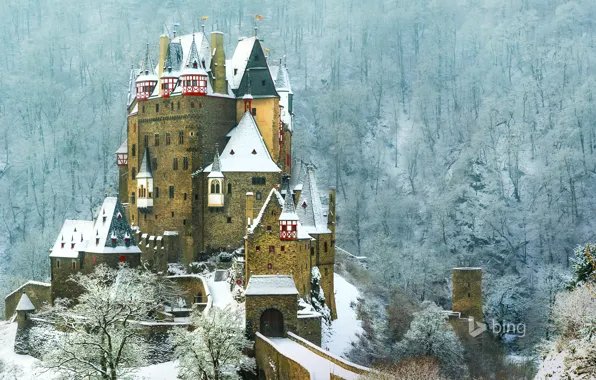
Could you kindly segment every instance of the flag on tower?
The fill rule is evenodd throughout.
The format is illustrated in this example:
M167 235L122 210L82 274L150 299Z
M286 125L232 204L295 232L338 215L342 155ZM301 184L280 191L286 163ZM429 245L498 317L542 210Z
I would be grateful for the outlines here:
M202 21L206 21L208 18L208 16L202 16Z
M261 23L263 20L263 16L258 14L256 14L255 17L255 19L259 20Z

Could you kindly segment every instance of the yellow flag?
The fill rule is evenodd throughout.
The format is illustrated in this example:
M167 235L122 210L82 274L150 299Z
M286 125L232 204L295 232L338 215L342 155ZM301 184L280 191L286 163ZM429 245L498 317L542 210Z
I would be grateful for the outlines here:
M208 16L202 16L202 20L205 21L208 19Z

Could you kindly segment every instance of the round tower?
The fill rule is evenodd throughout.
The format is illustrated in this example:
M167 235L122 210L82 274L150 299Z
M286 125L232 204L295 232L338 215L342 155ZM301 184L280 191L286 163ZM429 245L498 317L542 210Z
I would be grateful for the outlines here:
M26 293L23 293L18 304L16 308L18 329L21 329L30 327L31 323L29 315L35 312L35 308Z
M456 312L460 312L462 318L473 317L475 321L479 322L483 320L482 307L482 269L473 267L461 267L452 269L452 310Z

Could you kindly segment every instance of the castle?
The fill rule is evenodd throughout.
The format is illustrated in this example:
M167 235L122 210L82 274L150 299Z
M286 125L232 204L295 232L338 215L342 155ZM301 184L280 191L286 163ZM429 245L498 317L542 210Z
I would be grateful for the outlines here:
M288 70L282 61L273 61L266 56L255 27L254 37L240 38L231 59L226 59L222 32L212 32L209 37L203 32L184 35L162 35L159 40L158 60L154 65L149 43L139 69L131 68L127 104L126 139L115 153L118 170L118 197L107 197L93 220L66 220L51 250L51 284L27 283L20 288L38 309L42 301L53 302L57 297L76 298L80 292L68 278L76 272L89 273L102 262L112 267L123 261L134 267L142 264L160 273L167 273L169 263L189 264L222 251L230 252L244 247L244 274L240 283L246 289L268 276L293 279L297 298L310 299L312 274L315 273L331 317L336 318L334 293L335 231L335 189L330 186L327 199L321 200L314 165L292 157L293 97ZM6 299L6 316L14 314L20 292L15 292ZM191 287L200 288L188 303L201 303L206 290L203 285L194 283ZM272 297L267 301L275 305L277 298Z

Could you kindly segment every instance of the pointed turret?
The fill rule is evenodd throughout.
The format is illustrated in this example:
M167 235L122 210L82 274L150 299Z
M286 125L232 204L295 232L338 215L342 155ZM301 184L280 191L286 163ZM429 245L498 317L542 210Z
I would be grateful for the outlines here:
M221 165L219 153L217 144L216 146L214 159L208 179L208 207L224 207L224 196L223 192L224 180L224 176L221 170Z
M285 185L286 191L283 208L279 218L280 228L280 240L298 240L298 221L299 219L296 213L295 207L289 180L285 180Z
M135 62L131 63L131 68L129 78L128 92L127 101L127 108L131 108L130 107L136 98L136 74L134 68L134 63Z
M194 34L193 33L193 38L188 59L186 63L186 68L181 72L180 79L182 82L182 92L183 96L205 96L207 93L207 79L208 77L204 67L205 63L199 56Z
M137 183L138 198L137 203L137 208L149 211L153 208L153 181L149 148L146 146L144 155L142 159L139 171L136 177Z
M247 79L245 83L245 93L243 97L244 103L244 111L253 114L252 109L252 103L253 97L251 93L251 88L250 73L248 70L247 75Z
M179 59L179 54L178 47L181 45L179 44L170 43L168 49L166 58L164 64L164 68L163 73L161 76L161 92L163 98L168 98L173 91L179 78L180 73L178 72L180 66Z
M158 79L157 75L154 73L154 69L150 60L149 51L149 44L147 44L146 49L146 54L142 66L141 74L137 77L136 82L136 97L137 101L146 101L150 97L154 90L157 85Z

